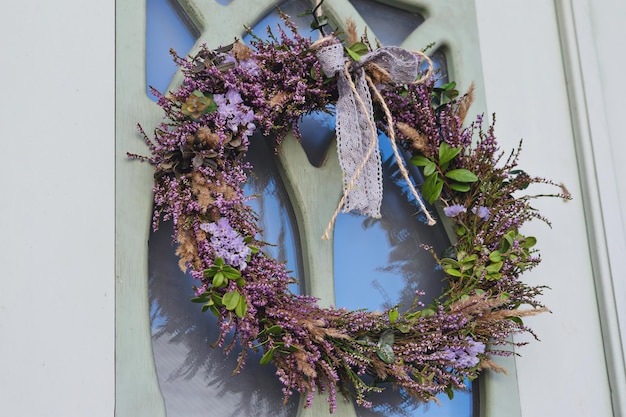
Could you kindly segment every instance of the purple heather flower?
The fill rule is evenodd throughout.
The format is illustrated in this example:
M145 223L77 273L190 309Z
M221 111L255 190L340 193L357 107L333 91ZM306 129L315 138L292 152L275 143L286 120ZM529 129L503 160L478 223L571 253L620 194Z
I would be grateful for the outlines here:
M458 368L471 368L477 365L479 362L478 354L482 354L485 350L485 346L483 343L475 341L469 337L466 337L466 340L470 345L462 348L446 349L444 352L446 359L452 361L454 366Z
M489 220L490 215L490 211L487 207L481 206L479 207L473 207L472 209L472 213L476 214L478 217L485 221Z
M228 128L236 134L239 130L239 126L244 126L245 130L243 136L248 137L253 133L256 127L254 123L254 113L249 107L244 104L240 94L237 90L230 88L226 94L215 94L213 98L218 107L217 111L224 119Z
M454 204L454 205L447 207L446 206L443 210L445 215L449 217L454 217L460 214L461 213L465 213L467 209L463 206L459 204Z
M240 270L244 270L247 265L246 261L252 250L246 245L243 238L231 226L226 218L220 218L216 223L204 223L199 226L201 230L211 234L210 244L216 255L222 258L226 264L239 268Z
M254 76L259 75L260 69L258 65L254 59L249 59L237 61L235 57L229 54L225 58L223 62L226 63L233 63L237 66L244 70L248 74Z

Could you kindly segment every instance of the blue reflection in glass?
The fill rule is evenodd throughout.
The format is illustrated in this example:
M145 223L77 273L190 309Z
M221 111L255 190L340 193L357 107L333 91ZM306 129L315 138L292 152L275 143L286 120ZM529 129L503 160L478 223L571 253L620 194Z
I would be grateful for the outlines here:
M382 219L375 219L352 213L344 213L338 217L335 233L335 290L337 306L353 309L365 308L382 311L400 303L405 309L409 307L417 290L426 291L422 300L426 305L441 294L444 276L432 256L422 245L430 245L437 254L443 252L450 244L441 222L434 226L427 226L425 217L417 205L398 169L389 140L385 135L380 135L381 158L383 162L383 201L381 209ZM417 186L421 185L421 178L418 171L407 166L418 181ZM434 208L430 207L430 212L435 213Z
M196 36L178 13L170 1L166 0L146 0L146 93L153 101L158 100L150 91L151 86L161 93L165 92L178 68L174 62L169 52L172 47L180 56L185 56L195 43Z
M400 304L400 311L410 306L417 290L426 292L421 301L428 304L443 292L443 275L432 256L422 245L427 244L437 253L444 251L450 244L441 222L434 226L428 226L405 182L399 173L389 140L384 134L380 138L381 158L383 162L384 190L380 220L350 213L340 215L337 220L334 236L335 258L335 295L337 307L353 309L384 310ZM357 406L357 416L362 417L398 417L421 416L437 417L450 416L471 416L473 404L472 392L457 392L452 402L443 394L438 395L441 405L432 404L426 406L416 401L402 390L395 390L391 384L380 384L388 388L382 393L371 397L375 407L368 409ZM422 184L419 172L409 166L413 178L417 185ZM430 206L431 213L436 212Z
M383 45L399 45L420 25L424 22L424 18L418 13L409 11L385 4L369 0L350 0L350 2L359 13L365 22Z
M297 227L294 212L276 166L274 152L270 145L266 141L272 141L256 133L251 139L251 143L247 158L254 168L244 188L246 196L257 196L248 203L259 216L258 225L262 230L261 239L274 245L265 247L264 250L272 257L280 261L286 261L287 268L299 282L299 288L295 285L291 287L293 293L304 293L302 266L302 257Z

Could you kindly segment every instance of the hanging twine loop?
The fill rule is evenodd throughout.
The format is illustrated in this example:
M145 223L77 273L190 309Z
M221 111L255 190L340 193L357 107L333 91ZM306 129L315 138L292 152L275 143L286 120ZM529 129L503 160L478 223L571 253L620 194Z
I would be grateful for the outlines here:
M336 129L338 156L343 175L343 194L338 206L321 238L327 240L342 207L344 212L355 211L373 218L381 218L380 211L382 200L382 170L377 131L373 115L373 106L370 90L381 105L386 116L387 131L398 167L410 190L428 219L428 224L432 226L436 223L412 183L396 144L392 116L372 78L366 74L366 68L373 72L377 81L391 82L405 84L419 83L430 77L432 70L432 62L425 54L412 52L399 47L383 47L364 55L357 63L345 57L343 47L339 42L320 48L316 54L324 72L328 76L338 75L338 90L339 96L336 106ZM418 56L426 58L429 68L425 76L416 81L419 68Z

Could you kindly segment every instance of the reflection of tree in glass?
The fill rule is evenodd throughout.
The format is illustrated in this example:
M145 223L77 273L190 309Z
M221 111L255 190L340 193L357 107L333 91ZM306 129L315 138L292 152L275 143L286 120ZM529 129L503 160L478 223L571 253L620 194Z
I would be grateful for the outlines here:
M165 399L169 417L204 414L233 417L256 416L294 416L297 410L298 396L294 395L287 404L283 406L282 386L275 374L275 367L259 365L260 355L250 351L244 371L236 376L231 375L237 366L237 355L225 355L221 348L210 348L211 343L217 340L219 331L216 318L210 313L201 313L199 305L188 302L194 295L191 287L195 282L191 276L181 272L171 243L172 225L164 222L159 231L152 233L150 240L149 267L149 283L154 356L162 393ZM284 219L288 217L288 210L281 198L277 198L276 168L271 165L273 154L261 142L251 154L255 159L250 161L257 169L247 185L248 194L258 194L257 206L262 210L270 211L264 217L272 224L262 224L273 233L272 240L278 242L286 238L293 239L293 233ZM297 270L298 260L292 245L277 245L276 257L291 260L292 269Z
M417 290L427 293L421 301L428 304L442 293L444 284L442 280L444 275L438 268L431 254L420 245L430 245L438 254L451 245L440 222L435 226L428 226L425 221L419 221L424 217L415 203L411 201L412 197L404 180L400 174L386 137L381 138L381 156L383 160L384 197L381 209L381 219L363 218L362 225L364 229L372 228L378 222L387 235L389 255L387 265L378 268L379 271L387 272L402 277L404 285L397 299L388 295L383 285L375 281L374 285L382 297L382 308L391 308L399 304L405 309L411 306ZM357 416L362 417L399 417L452 415L450 409L456 415L471 415L471 397L467 395L455 402L449 402L447 398L442 398L443 406L421 404L402 390L394 389L390 383L380 383L376 384L386 388L384 392L371 396L374 406L370 409L357 406ZM415 180L420 181L419 172L411 172ZM436 212L430 206L431 213Z
M259 365L260 355L250 352L245 371L237 375L232 375L237 365L236 355L225 355L222 349L209 347L218 337L217 321L213 315L201 312L198 305L191 303L193 278L177 269L177 260L170 242L172 230L170 224L162 224L161 229L152 235L150 241L150 273L149 277L151 312L153 331L153 347L160 385L166 401L169 417L188 415L194 407L207 410L219 411L219 415L235 417L254 416L293 416L297 407L297 396L286 405L282 405L282 386L275 375L273 367Z
M424 291L426 294L421 301L428 304L442 293L443 285L443 273L439 271L436 263L432 256L422 245L429 245L439 254L450 245L440 221L436 226L429 226L425 223L417 205L412 202L412 197L404 180L400 174L394 157L391 153L387 137L381 137L381 156L383 160L384 197L381 209L381 220L363 219L363 227L368 228L378 221L387 234L389 248L389 255L388 264L379 268L380 271L392 273L403 278L404 286L400 293L400 299L385 300L383 306L388 309L400 303L405 309L411 306L416 290ZM430 207L431 214L436 212ZM419 173L412 173L415 178Z

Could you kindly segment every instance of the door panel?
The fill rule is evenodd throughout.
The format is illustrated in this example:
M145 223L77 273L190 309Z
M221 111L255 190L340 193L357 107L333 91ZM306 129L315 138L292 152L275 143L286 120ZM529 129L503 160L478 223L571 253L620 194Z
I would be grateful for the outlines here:
M151 216L151 192L152 179L150 167L126 160L125 152L145 153L139 135L131 135L138 121L149 131L161 121L161 110L146 96L145 35L145 2L138 0L126 0L117 4L117 163L117 197L118 201L117 232L118 258L117 263L116 352L116 412L118 416L165 416L165 409L157 381L152 350L159 347L151 344L146 263L149 220ZM291 135L283 143L278 160L279 169L295 210L301 240L304 283L308 293L320 298L320 305L335 305L334 284L333 240L325 241L320 239L341 195L341 173L333 145L320 168L312 166L299 143ZM485 109L482 91L482 73L474 7L473 2L439 1L405 1L393 4L414 13L423 12L427 19L407 34L402 46L411 49L421 49L434 41L445 54L451 79L456 80L462 90L473 81L477 84L477 99L471 111L478 112ZM232 42L234 34L233 29L251 26L271 10L275 2L235 0L226 5L210 0L180 0L180 6L199 34L195 47L203 42L215 46ZM341 25L347 15L354 19L360 31L367 25L368 14L359 15L364 1L333 0L324 5L324 12ZM499 400L517 407L517 391L515 378L508 377L500 386ZM318 416L327 414L328 407L324 399L315 402L313 408L300 410L299 416ZM350 403L340 401L336 416L356 415ZM383 26L372 25L376 31L369 38L387 39ZM285 10L294 17L303 8L301 0L290 5L296 11ZM180 72L172 79L171 90L182 81ZM488 378L483 378L486 383L482 392L492 393Z

